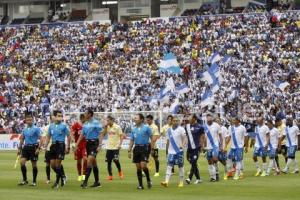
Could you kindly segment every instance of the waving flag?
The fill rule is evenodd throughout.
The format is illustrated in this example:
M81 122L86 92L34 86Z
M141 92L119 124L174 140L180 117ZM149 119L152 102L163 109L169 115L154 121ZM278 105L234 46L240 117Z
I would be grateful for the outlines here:
M177 60L176 56L172 53L169 53L164 56L163 60L161 60L159 68L159 71L165 71L175 74L180 74L181 72L181 68L180 70L179 63L178 64Z
M281 81L277 81L275 84L275 86L281 90L282 91L283 91L287 88L286 87L290 85L287 81L283 82Z
M213 64L221 60L221 55L220 57L219 53L215 53L211 56L210 61L210 63Z
M190 91L190 89L186 84L182 84L177 87L176 88L176 93L179 94L184 94Z

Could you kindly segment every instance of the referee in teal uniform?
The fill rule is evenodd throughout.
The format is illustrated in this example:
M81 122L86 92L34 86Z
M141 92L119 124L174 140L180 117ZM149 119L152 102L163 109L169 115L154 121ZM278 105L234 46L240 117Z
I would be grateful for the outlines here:
M143 170L146 176L147 180L147 186L149 189L152 187L152 183L150 177L149 171L147 165L148 160L149 148L153 151L153 147L154 143L152 136L152 132L150 127L144 123L144 117L142 114L138 114L134 117L135 125L132 129L132 131L130 137L130 142L128 152L128 156L131 160L132 150L132 149L134 145L133 154L133 161L136 165L137 171L137 175L139 184L137 188L141 190L144 189L143 182L142 170ZM150 147L149 146L149 142L151 139L151 147Z

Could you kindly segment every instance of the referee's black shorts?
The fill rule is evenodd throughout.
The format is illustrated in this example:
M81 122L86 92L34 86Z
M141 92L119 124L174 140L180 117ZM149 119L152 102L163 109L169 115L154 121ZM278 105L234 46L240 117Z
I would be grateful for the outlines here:
M57 143L53 143L50 147L50 156L49 154L50 160L56 160L56 159L60 160L64 160L65 156L65 143L63 142L55 142Z
M35 154L36 151L38 147L38 144L33 144L31 145L25 145L22 150L21 155L21 157L27 159L25 160L36 161L38 160L38 155Z
M133 150L133 163L148 162L149 154L149 148L148 144L144 145L135 145L135 146Z
M114 161L118 161L119 159L119 152L118 148L117 150L113 150L109 149L106 151L106 162L112 162L114 159Z
M87 154L87 156L92 156L96 158L98 152L99 140L97 139L93 140L87 140L86 148Z

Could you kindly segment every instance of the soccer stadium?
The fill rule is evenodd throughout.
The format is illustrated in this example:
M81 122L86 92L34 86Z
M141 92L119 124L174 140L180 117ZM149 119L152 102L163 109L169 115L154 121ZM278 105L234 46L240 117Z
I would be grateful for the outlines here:
M300 143L300 0L0 0L0 199L17 200L68 200L97 199L185 200L189 199L224 200L298 200L300 196L299 153Z

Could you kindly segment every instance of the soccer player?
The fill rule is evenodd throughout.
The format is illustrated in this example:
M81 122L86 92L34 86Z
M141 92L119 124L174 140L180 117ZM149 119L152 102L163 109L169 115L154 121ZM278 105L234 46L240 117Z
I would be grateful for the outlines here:
M293 118L289 116L288 115L286 122L286 126L285 131L280 141L283 141L286 137L287 139L286 145L287 147L287 155L288 159L285 167L282 171L284 174L288 173L289 167L292 165L290 164L294 164L294 169L293 173L298 174L299 172L299 170L298 163L295 156L298 146L298 141L300 133L298 126L293 124Z
M87 142L86 146L87 156L87 164L86 175L85 179L81 185L83 189L87 188L87 184L92 170L93 170L94 176L95 181L93 185L89 186L94 188L98 187L102 187L101 186L99 179L99 170L97 164L96 158L97 154L101 149L102 143L99 142L101 138L102 127L99 121L94 118L93 119L94 113L91 109L87 109L87 110L84 115L85 121L84 125L83 123L82 133L79 138L77 142L75 147L75 151L78 149L79 145L84 138L85 138Z
M46 184L49 184L50 182L50 175L51 171L50 160L50 148L51 144L49 142L48 146L43 147L45 148L45 154L44 158L45 157L44 161L46 164L46 178L47 176ZM45 144L47 139L48 131L50 124L46 125L42 128L42 130L43 144ZM52 118L50 115L50 120L51 122Z
M187 159L191 165L191 167L188 179L186 179L186 183L189 184L191 183L193 176L194 174L196 178L196 180L193 184L198 184L202 182L199 171L197 161L198 163L198 160L201 149L203 149L205 137L203 127L199 124L197 122L198 119L196 115L190 115L190 118L188 124L186 124L185 129L188 140L187 157Z
M143 179L142 170L145 174L147 179L147 186L149 190L152 186L152 182L151 181L148 166L147 168L148 156L149 141L151 138L151 148L153 148L154 142L151 129L148 125L144 124L144 117L142 114L138 114L134 116L135 125L132 129L129 146L128 152L128 156L130 160L132 156L132 149L134 144L133 155L133 161L136 165L138 182L139 182L137 189L141 190L144 189L143 182L142 177Z
M227 171L229 171L233 166L233 159L236 163L236 169L235 174L233 179L238 181L241 177L243 158L244 148L246 153L248 152L248 143L249 137L246 129L243 125L242 126L238 117L234 117L231 121L231 125L228 129L229 133L228 137L226 139L226 144L225 148L227 149L228 144L231 143L231 146L229 154L228 152L227 165ZM227 174L224 178L226 181L228 178Z
M204 124L204 127L206 139L206 148L207 152L206 157L209 165L209 169L210 181L212 182L216 182L217 180L217 170L216 166L218 161L218 157L219 151L223 151L222 147L223 145L222 135L222 131L220 125L213 121L213 117L211 113L206 114L206 124Z
M38 159L38 155L41 148L41 129L33 124L33 117L30 113L26 113L25 116L26 127L24 128L20 137L20 142L18 152L17 154L20 155L21 153L21 160L20 162L21 166L21 170L23 178L22 182L17 185L22 186L28 184L27 177L26 161L30 160L32 164L33 181L31 185L32 186L36 186L36 180L38 172L37 163Z
M267 123L267 125L270 131L270 142L268 148L268 155L270 160L269 163L267 171L267 176L269 176L273 167L274 167L276 171L275 175L279 175L280 174L280 170L279 170L275 159L277 155L277 149L279 145L279 139L280 135L278 129L274 127L273 121L272 120L268 120Z
M183 150L187 143L186 133L184 128L181 126L179 126L179 122L180 122L177 116L173 116L172 123L172 127L167 130L167 142L166 146L168 154L167 155L168 160L166 174L165 181L160 183L163 187L168 187L170 178L172 174L172 169L174 165L178 165L179 169L179 182L178 187L183 187L184 173L184 155Z
M255 140L254 147L253 160L254 160L257 171L255 175L255 176L259 176L260 175L262 177L266 176L267 164L266 162L267 150L270 143L270 133L269 129L264 123L264 121L263 117L258 117L257 121L257 125L255 129ZM261 168L258 161L257 157L261 157L262 159L263 165L261 170Z
M74 151L74 158L77 162L77 169L78 177L78 181L84 181L85 179L86 170L87 166L87 158L86 145L86 141L84 137L78 145L76 151ZM71 128L71 135L72 139L76 144L80 136L80 132L82 131L82 126L84 123L84 114L80 114L80 121L73 124Z
M162 128L162 132L161 130L162 136L166 136L167 132L168 129L172 127L172 122L173 116L172 115L168 115L167 118L167 124L165 124ZM174 174L175 171L173 166L172 170L172 174Z
M146 118L146 122L151 129L153 137L154 147L152 152L151 155L153 158L155 162L155 172L154 177L159 177L159 152L156 143L157 141L160 137L160 133L159 133L157 125L155 124L153 120L153 116L151 115L147 115Z
M287 153L286 138L281 141L280 148L278 148L278 154L280 154L284 157L285 163L287 163ZM275 125L279 132L280 136L281 139L284 134L286 126L281 119L277 118L275 121ZM275 159L278 167L280 170L279 161L278 155L277 155Z
M107 145L106 158L108 174L109 174L107 180L113 180L112 167L112 162L114 162L118 170L120 180L124 178L124 175L122 171L121 166L119 159L119 155L122 144L123 143L124 135L120 126L116 123L114 118L112 116L108 116L107 119L107 124L104 129L102 136L103 137L108 134Z
M227 170L226 166L226 162L227 158L225 146L225 141L226 139L229 135L227 128L223 125L220 117L217 117L215 122L221 126L221 131L222 139L221 137L222 143L222 147L220 144L220 149L224 149L222 150L220 150L218 156L218 160L224 167L224 178L226 179ZM219 178L219 173L218 164L216 164L216 179L218 182Z
M47 147L51 139L50 154L50 161L51 167L56 173L56 180L52 188L59 188L59 181L61 181L61 187L63 187L66 183L66 178L65 178L62 166L62 162L64 159L66 153L67 155L70 151L70 142L71 140L69 128L66 124L62 122L63 120L63 116L62 111L53 111L54 119L54 123L51 123L49 127L48 132L46 144ZM67 137L67 147L66 149L65 141Z

